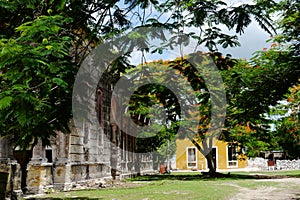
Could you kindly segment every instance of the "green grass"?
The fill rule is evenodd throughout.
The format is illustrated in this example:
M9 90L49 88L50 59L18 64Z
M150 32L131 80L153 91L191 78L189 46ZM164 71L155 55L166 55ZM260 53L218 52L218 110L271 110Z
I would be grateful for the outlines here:
M171 200L183 200L187 199L208 200L219 200L226 199L238 193L240 187L252 189L260 187L275 187L279 186L279 183L270 181L256 181L257 176L252 176L252 174L262 174L276 176L287 176L300 177L300 170L295 171L287 171L265 172L252 172L248 173L244 172L232 172L230 177L222 178L210 178L202 176L198 173L193 172L191 173L173 173L169 175L159 175L143 176L129 179L124 183L119 186L112 188L89 190L55 193L44 196L44 200L48 199L49 200L87 199L120 200L162 200L166 199Z
M139 185L139 186L128 188L105 189L93 190L89 190L59 193L55 194L47 195L48 198L56 199L65 199L69 198L78 199L80 198L85 199L94 199L113 200L111 199L120 200L137 200L148 199L163 200L168 199L172 200L185 199L209 199L213 200L218 199L222 199L229 196L236 191L236 188L232 186L225 186L215 181L206 180L208 181L194 180L187 181L173 180L159 181L148 182L144 181L134 181L134 183Z
M300 170L277 170L275 171L259 172L257 172L257 173L269 175L282 176L296 177L300 177Z

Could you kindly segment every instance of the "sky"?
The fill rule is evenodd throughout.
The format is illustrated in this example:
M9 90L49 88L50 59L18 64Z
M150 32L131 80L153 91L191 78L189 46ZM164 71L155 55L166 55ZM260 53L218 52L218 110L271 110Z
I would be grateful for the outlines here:
M243 35L239 35L239 41L241 45L240 47L221 49L220 49L222 53L226 55L227 53L231 54L234 58L244 58L249 59L251 58L253 53L256 51L262 50L264 48L268 48L270 45L270 43L265 42L270 39L270 35L265 31L261 29L257 22L254 20L252 20L252 23L248 26ZM243 3L247 3L251 4L254 0L222 0L225 2L229 5L238 5Z
M225 55L228 53L232 55L235 58L246 58L247 60L251 58L254 52L257 51L261 50L264 48L269 48L270 46L270 41L269 43L265 42L270 39L270 35L259 26L257 22L253 19L250 25L246 29L243 35L239 35L239 41L241 45L240 47L228 48L219 50ZM225 2L230 6L235 6L246 3L251 4L253 4L253 0L222 0Z
M270 35L262 29L261 29L257 23L253 21L245 31L243 35L239 35L239 41L241 45L240 47L221 49L220 50L224 55L229 54L231 54L233 58L246 58L247 60L251 58L253 53L256 51L262 50L264 48L268 48L270 47L270 43L265 42L270 39Z

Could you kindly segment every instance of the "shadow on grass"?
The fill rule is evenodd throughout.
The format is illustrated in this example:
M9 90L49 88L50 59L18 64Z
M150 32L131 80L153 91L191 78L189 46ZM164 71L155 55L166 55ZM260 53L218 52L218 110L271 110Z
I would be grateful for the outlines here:
M300 178L300 174L292 175L274 175L270 174L270 175L261 174L257 174L251 175L252 174L224 173L218 173L218 175L213 177L207 176L209 175L204 175L200 173L199 174L195 173L197 174L167 174L149 175L139 176L128 180L133 181L150 181L171 180L177 180L186 181L201 180L205 181L206 180L229 180L250 179L271 179L292 178Z

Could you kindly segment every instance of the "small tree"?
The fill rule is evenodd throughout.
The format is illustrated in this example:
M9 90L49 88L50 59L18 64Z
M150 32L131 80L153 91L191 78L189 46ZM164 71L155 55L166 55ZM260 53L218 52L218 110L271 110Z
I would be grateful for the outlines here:
M55 131L61 131L68 132L69 128L69 121L71 117L71 105L70 105L73 81L73 77L76 71L75 67L72 63L72 59L69 55L69 51L71 44L70 36L66 35L64 26L71 21L70 19L58 15L54 16L40 16L34 21L25 23L17 28L18 38L4 39L0 39L0 46L1 50L0 55L0 73L1 71L0 79L1 83L0 88L0 124L1 136L9 135L14 137L16 144L26 148L37 138L41 138L44 145L48 144L50 136L55 134Z

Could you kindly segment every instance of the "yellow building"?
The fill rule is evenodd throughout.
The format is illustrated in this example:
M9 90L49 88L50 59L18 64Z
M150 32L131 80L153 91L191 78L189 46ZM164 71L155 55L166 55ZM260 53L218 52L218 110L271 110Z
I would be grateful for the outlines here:
M207 170L207 162L204 156L195 146L189 139L179 140L179 138L176 142L177 147L176 154L176 165L177 169L182 170ZM213 157L217 170L219 169L223 170L224 169L245 168L247 164L247 157L243 155L238 155L238 146L232 145L226 142L222 141L216 141L212 148L213 153Z

